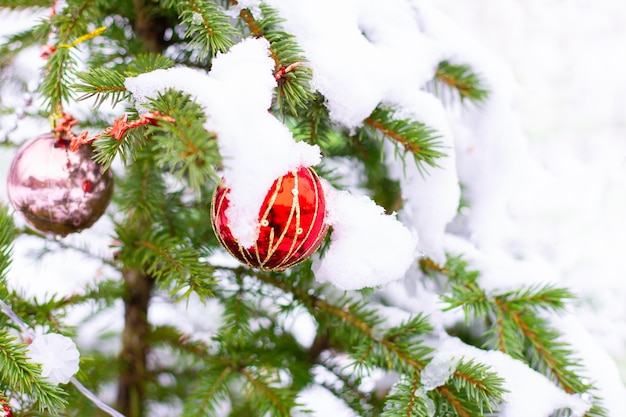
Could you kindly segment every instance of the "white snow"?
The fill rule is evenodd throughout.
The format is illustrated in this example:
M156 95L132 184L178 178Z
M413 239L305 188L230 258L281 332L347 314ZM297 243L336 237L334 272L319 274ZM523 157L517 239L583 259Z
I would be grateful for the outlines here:
M325 97L333 120L349 128L360 126L381 101L417 92L425 82L431 78L440 56L435 44L421 32L414 17L414 10L408 2L401 0L387 0L384 7L380 7L380 2L373 0L349 0L341 1L327 0L309 1L271 0L266 3L276 8L285 19L284 26L287 31L295 35L313 69L315 85Z
M447 155L437 160L437 167L424 166L423 173L419 170L410 153L406 155L403 162L392 149L393 145L387 143L387 161L392 175L400 181L404 203L401 215L403 221L415 228L420 239L418 249L425 255L439 262L445 261L443 249L443 240L447 224L456 216L460 198L460 190L456 166L456 151L444 108L439 100L431 94L423 92L416 92L407 97L400 97L395 104L400 110L395 117L403 119L419 120L437 131L438 139L441 145L440 151Z
M444 349L440 349L435 352L435 354L431 360L420 374L420 383L425 391L430 391L447 383L447 382L453 374L460 360L460 358L452 356Z
M379 286L402 277L413 262L416 255L415 250L417 242L416 236L392 216L384 214L384 209L365 196L356 196L344 191L337 191L328 186L325 190L328 210L328 223L332 228L330 247L320 260L316 261L313 267L316 279L321 282L329 282L341 289L348 290Z
M231 231L241 244L247 247L252 245L257 238L258 216L263 200L276 178L300 167L316 165L320 160L319 148L301 142L295 143L289 130L268 111L276 82L273 76L274 61L269 56L269 44L265 39L250 39L244 40L216 58L209 74L188 68L175 68L167 70L158 70L127 79L126 86L132 93L139 109L159 93L171 88L190 94L206 111L208 117L206 128L217 133L219 150L224 160L223 176L225 183L231 190L229 194L230 205L227 211Z

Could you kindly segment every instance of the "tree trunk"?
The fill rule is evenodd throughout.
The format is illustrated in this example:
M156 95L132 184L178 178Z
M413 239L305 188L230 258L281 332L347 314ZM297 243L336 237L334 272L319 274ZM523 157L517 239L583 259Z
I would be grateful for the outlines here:
M143 417L145 413L144 405L145 395L145 382L147 378L147 371L146 360L148 352L147 336L149 331L148 314L148 307L154 282L152 278L139 270L132 269L123 271L126 290L125 299L125 324L122 336L122 349L120 355L120 359L122 367L118 387L118 409L128 417Z

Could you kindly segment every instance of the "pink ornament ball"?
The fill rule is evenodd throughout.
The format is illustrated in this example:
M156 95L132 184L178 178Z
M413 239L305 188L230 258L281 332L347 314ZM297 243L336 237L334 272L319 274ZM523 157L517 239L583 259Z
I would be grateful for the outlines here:
M28 226L42 233L57 236L63 236L80 231L93 225L104 213L111 199L113 191L113 178L111 170L104 170L103 166L93 162L93 151L91 145L83 145L76 151L71 151L69 147L70 141L50 133L39 136L25 143L18 151L11 164L8 176L7 187L9 199L14 209L22 215Z

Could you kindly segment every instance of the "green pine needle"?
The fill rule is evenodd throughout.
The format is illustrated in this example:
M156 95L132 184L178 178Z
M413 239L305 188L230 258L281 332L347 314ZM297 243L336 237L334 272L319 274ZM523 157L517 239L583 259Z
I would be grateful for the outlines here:
M445 153L441 152L442 147L435 130L420 122L409 119L397 119L395 116L395 110L378 106L364 122L366 129L372 130L374 134L379 134L395 143L396 149L402 149L404 154L408 153L412 154L419 170L424 173L425 166L438 167L436 160L439 158L445 157Z
M95 97L94 108L99 108L105 101L110 100L113 107L121 102L130 98L130 94L128 93L124 84L126 78L115 70L104 68L91 68L86 72L80 72L76 74L78 81L73 87L76 91L84 94L77 99L82 100L89 98Z
M13 242L16 236L16 230L12 218L9 213L7 205L0 203L0 287L5 281L7 272L11 262L12 248Z
M234 44L233 40L239 33L237 29L232 25L229 17L225 14L223 9L216 4L208 1L185 0L169 3L176 5L180 19L186 27L186 31L184 37L189 40L188 47L196 51L197 55L194 58L199 61L203 61L207 58L212 58L219 52L225 52Z
M125 68L125 75L130 76L136 76L140 74L147 73L159 69L167 69L172 67L176 64L172 59L159 54L149 53L139 53Z
M215 167L221 163L221 157L218 152L217 139L215 133L207 131L204 126L206 116L198 104L190 100L190 96L181 93L177 91L170 91L159 96L148 105L149 109L160 112L173 118L176 122L161 121L155 126L149 126L148 134L153 142L158 164L168 170L178 179L185 179L191 188L199 192L204 184L208 182L216 182L219 178L215 171Z
M204 369L192 387L190 395L185 403L181 417L202 417L216 414L218 409L228 397L228 384L232 382L233 378L236 374L230 366L224 366L216 368L210 368Z
M310 67L305 64L306 60L300 47L295 40L294 36L280 29L280 25L283 20L276 10L261 2L260 8L263 17L257 21L248 10L242 11L245 20L254 36L263 36L269 41L271 53L275 63L275 73L278 83L278 87L275 99L275 105L278 112L282 114L295 115L301 110L306 108L310 102L314 100L313 89L311 85L312 75Z
M569 346L561 340L559 332L552 327L548 319L542 316L546 312L553 313L562 310L573 295L569 290L556 287L550 284L525 286L510 291L487 293L479 285L480 272L469 269L469 264L460 257L449 257L445 266L439 266L428 260L421 261L422 270L432 275L440 274L447 278L450 292L441 296L449 305L449 309L461 307L465 311L466 322L477 321L490 330L484 332L488 339L484 347L499 350L517 359L523 360L536 370L547 376L568 393L593 393L594 387L583 380L580 376L580 364ZM594 415L602 416L604 411L597 402Z
M393 386L391 392L387 397L384 410L380 417L428 417L432 416L432 406L431 401L426 395L424 391L420 389L419 381L420 381L419 373L414 373L412 377L404 376Z
M203 254L184 240L160 230L144 231L143 236L136 236L133 232L117 227L117 233L120 240L127 250L123 252L125 257L133 257L125 262L139 265L166 290L173 296L187 298L193 293L202 299L213 297L213 286L215 282L211 268L203 260Z
M442 84L457 92L462 101L468 100L477 104L483 103L489 95L489 91L483 87L482 82L477 74L472 72L470 66L466 65L457 65L453 64L448 61L441 61L435 74L435 82Z
M3 0L1 6L4 7L13 9L32 8L34 7L39 8L43 8L50 7L50 2L46 0Z
M74 94L72 88L77 63L75 55L71 48L58 48L55 52L50 55L47 62L42 82L39 87L39 91L44 98L44 103L46 110L50 113L54 113L57 109L57 104L66 104L73 100Z

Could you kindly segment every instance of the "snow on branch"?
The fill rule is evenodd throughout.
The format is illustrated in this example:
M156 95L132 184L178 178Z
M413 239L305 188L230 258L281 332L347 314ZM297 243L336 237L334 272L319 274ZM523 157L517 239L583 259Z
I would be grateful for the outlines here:
M247 39L232 47L228 53L219 55L214 59L210 74L187 68L174 68L166 70L158 70L127 79L126 86L133 96L140 109L152 98L170 88L190 94L204 109L208 116L205 128L217 134L220 153L224 161L223 179L231 191L229 195L230 204L227 215L231 221L231 231L243 246L251 246L256 239L258 214L264 198L276 178L292 170L318 164L321 158L318 147L294 141L289 129L267 110L271 107L273 89L277 86L274 74L274 63L269 54L269 43L263 39Z

